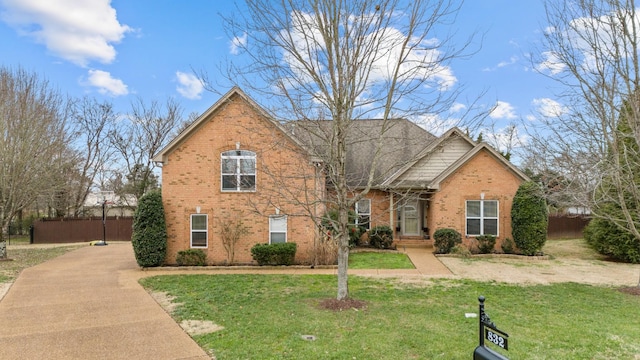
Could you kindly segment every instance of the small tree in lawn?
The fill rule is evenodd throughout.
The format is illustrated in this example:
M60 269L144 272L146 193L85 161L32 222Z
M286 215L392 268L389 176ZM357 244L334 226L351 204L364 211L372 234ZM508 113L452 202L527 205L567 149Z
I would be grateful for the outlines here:
M153 191L143 195L134 214L133 225L132 244L138 265L142 267L153 267L162 265L165 259L167 244L167 234L165 217L161 194L159 191Z
M241 216L237 216L227 219L218 219L218 225L224 248L227 253L227 264L231 264L234 262L235 246L242 236L244 236L250 233L249 227L244 224Z
M512 222L512 233L515 243L522 253L526 255L534 255L541 250L546 241L548 222L548 214L546 202L541 186L533 181L529 181L521 184L514 197L511 214Z

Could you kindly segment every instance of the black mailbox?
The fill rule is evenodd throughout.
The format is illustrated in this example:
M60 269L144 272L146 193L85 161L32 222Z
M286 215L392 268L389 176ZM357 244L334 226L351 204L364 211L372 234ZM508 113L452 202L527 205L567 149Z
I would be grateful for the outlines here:
M485 298L482 296L478 297L479 303L479 345L474 351L473 360L509 360L507 357L485 346L485 339L491 343L505 350L508 350L508 334L503 331L499 330L486 313L484 309L484 304Z
M476 360L508 360L508 358L497 352L484 346L479 346L474 350L473 359Z

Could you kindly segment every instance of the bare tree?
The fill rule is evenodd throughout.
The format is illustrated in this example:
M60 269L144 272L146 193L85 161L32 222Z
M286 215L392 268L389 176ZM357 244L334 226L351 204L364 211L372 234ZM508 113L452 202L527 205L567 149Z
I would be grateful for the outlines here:
M231 215L227 214L222 214L220 218L218 218L217 224L224 248L227 253L227 264L230 265L234 264L235 248L237 243L242 237L250 233L250 228L244 224L242 212L238 212Z
M640 102L638 98L640 71L639 43L640 37L639 19L634 0L585 1L573 2L548 0L545 5L549 26L545 36L545 46L535 60L540 71L560 84L559 102L555 102L542 113L537 123L530 124L531 144L528 149L531 158L529 164L534 173L541 174L550 183L559 185L554 192L555 200L562 199L566 206L579 206L590 210L593 216L609 220L640 241L640 190L640 180L636 175L640 165ZM622 211L611 212L607 209L612 203Z
M74 103L72 117L74 128L74 137L76 160L76 171L77 175L74 184L75 190L71 199L70 207L73 211L73 216L78 216L87 197L91 190L97 186L96 181L101 176L101 172L113 162L112 156L114 151L108 137L110 129L115 126L117 115L110 102L101 102L85 97Z
M154 172L156 166L152 160L153 155L165 145L174 131L181 123L182 111L180 105L172 99L168 99L164 105L154 101L149 104L144 103L139 97L136 102L132 103L131 112L119 125L109 133L109 140L122 165L124 175L120 179L126 178L127 182L119 190L120 195L126 195L122 192L135 196L135 201L139 200L144 194L158 186L158 177Z
M65 148L68 143L66 124L67 102L63 96L35 73L30 73L20 68L16 69L0 68L0 229L5 229L17 212L32 204L42 194L52 193L60 185L56 177L57 171L56 167L61 148ZM0 249L0 257L6 257L6 249L3 245ZM0 230L0 244L5 244Z
M322 206L336 209L339 217L332 224L338 239L338 281L337 298L341 300L349 297L347 276L349 249L348 212L384 174L380 165L389 158L388 151L400 151L407 146L390 143L397 139L392 119L404 117L420 122L429 130L445 121L438 116L450 109L459 93L459 87L449 65L452 60L464 56L471 39L456 47L453 43L453 22L461 4L452 0L427 1L367 0L340 1L328 0L305 1L301 0L287 0L276 2L265 0L247 0L243 14L226 20L235 47L250 59L246 62L238 62L229 67L231 80L273 101L266 105L282 120L296 120L293 131L306 133L307 147L323 171L331 191L323 200ZM371 162L355 174L347 172L348 148L357 143L366 144ZM381 119L375 130L360 134L357 119ZM317 209L318 196L308 196L307 209ZM284 186L281 191L299 194L299 190ZM403 164L384 166L385 171L396 169ZM271 169L274 176L280 175L278 169Z

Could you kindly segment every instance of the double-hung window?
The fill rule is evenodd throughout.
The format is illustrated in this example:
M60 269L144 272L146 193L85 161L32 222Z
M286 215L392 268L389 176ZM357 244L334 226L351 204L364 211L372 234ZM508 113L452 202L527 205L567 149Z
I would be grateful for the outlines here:
M207 227L208 220L206 214L192 214L190 221L190 230L191 238L190 242L192 248L206 248L208 244L208 225Z
M243 191L255 191L256 187L256 155L254 152L245 150L233 150L221 153L221 175L222 191L240 192Z
M499 227L498 220L498 200L470 200L466 202L466 235L472 236L487 235L491 235L498 236L498 231Z
M287 243L287 215L273 215L269 217L269 244L280 243Z
M356 220L356 225L364 228L368 230L370 229L371 211L371 199L361 199L355 204Z

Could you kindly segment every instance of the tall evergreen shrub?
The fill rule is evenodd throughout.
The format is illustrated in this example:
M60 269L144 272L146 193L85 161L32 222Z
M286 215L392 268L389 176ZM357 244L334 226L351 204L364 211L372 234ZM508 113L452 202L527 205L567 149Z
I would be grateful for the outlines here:
M546 202L540 185L532 181L528 181L521 184L514 197L511 213L513 239L516 245L521 252L526 255L534 255L540 252L546 241L548 224L548 214Z
M160 190L156 190L146 194L140 198L137 209L134 214L133 225L132 243L136 260L139 266L144 267L153 267L162 265L165 259L167 244L167 235L165 217Z

